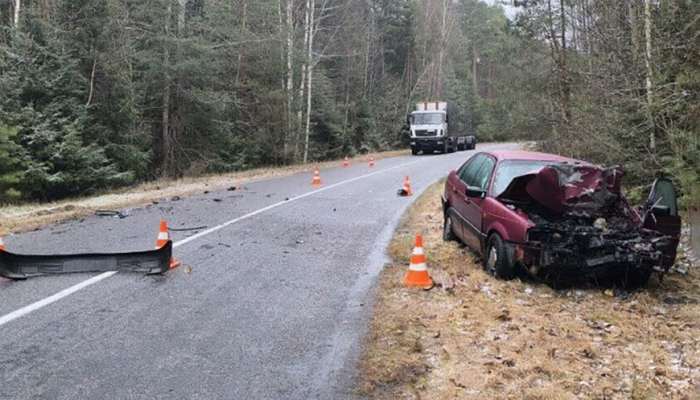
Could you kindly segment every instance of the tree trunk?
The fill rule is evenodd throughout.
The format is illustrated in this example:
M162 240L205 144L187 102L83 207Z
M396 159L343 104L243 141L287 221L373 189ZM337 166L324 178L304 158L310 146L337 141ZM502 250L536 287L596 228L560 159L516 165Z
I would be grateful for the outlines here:
M13 21L14 23L14 27L18 27L19 22L19 18L21 5L21 0L14 0L15 5L14 10L14 16Z
M245 35L246 30L247 10L247 0L242 0L243 5L242 8L241 32L241 36ZM239 85L241 72L243 51L239 51L237 62L237 69L235 81L236 87Z
M314 66L313 61L313 43L315 31L314 27L315 5L315 0L311 0L310 13L308 32L309 32L308 37L309 41L308 46L307 89L306 119L303 163L306 164L308 160L308 154L310 130L310 120L312 97L313 70Z
M295 140L295 159L298 158L299 145L303 116L303 107L301 102L304 97L307 73L307 68L309 61L307 58L302 64L301 76L299 86L299 94L298 98L299 106L297 113L297 121L298 125L297 134L297 140ZM305 9L304 32L303 50L308 53L309 26L310 8L310 0L306 0Z
M293 129L292 120L292 110L294 98L294 86L293 77L294 79L293 60L294 32L293 19L293 0L286 0L286 28L287 32L286 45L286 71L287 77L285 86L286 98L286 118L287 122L284 148L286 154L288 147L291 133Z
M565 0L560 0L561 35L560 65L561 83L563 110L564 121L568 126L571 122L571 117L572 117L570 96L571 92L570 86L569 75L567 60L567 51L566 28L567 25L565 9Z
M651 31L651 15L650 6L651 0L645 0L645 7L644 11L645 17L645 49L646 89L647 104L649 117L651 124L649 144L651 150L655 150L655 136L653 119L651 113L651 108L653 100L652 74L651 59L652 44Z
M170 76L169 72L170 64L170 57L169 50L166 43L164 54L164 68L163 77L164 83L162 117L162 134L161 138L162 154L162 168L161 175L168 175L171 167L172 144L170 138L170 98L171 94L170 85ZM170 20L172 13L172 0L166 0L165 35L170 36Z

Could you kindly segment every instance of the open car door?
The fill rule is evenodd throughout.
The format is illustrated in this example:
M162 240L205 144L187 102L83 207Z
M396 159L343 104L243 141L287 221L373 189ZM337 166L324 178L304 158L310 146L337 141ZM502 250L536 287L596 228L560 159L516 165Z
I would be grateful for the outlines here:
M678 213L678 209L675 188L673 184L670 180L661 178L656 180L652 187L650 195L644 207L644 218L643 227L657 231L670 237L670 243L663 249L664 255L664 261L663 266L668 269L674 264L681 231L681 219Z

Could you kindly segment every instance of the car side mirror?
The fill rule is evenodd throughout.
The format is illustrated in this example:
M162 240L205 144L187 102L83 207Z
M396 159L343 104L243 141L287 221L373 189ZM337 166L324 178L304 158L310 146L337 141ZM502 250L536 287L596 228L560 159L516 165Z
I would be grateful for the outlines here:
M477 198L481 198L485 197L485 195L486 191L478 187L472 186L467 186L465 193L467 197Z

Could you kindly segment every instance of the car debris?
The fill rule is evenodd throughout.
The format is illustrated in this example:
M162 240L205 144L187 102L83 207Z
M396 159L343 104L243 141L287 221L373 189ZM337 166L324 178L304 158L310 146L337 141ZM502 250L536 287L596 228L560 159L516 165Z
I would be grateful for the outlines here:
M117 217L121 219L127 218L130 214L130 210L124 210L120 211L116 210L96 210L94 215L102 217L107 216Z
M168 241L166 245L155 250L127 253L106 253L63 255L22 255L0 250L0 276L11 279L24 279L38 276L55 274L120 271L142 272L148 274L160 274L169 270L172 254L172 242Z
M204 225L206 226L189 227L185 228L169 228L169 231L185 231L200 230L205 229L209 226Z

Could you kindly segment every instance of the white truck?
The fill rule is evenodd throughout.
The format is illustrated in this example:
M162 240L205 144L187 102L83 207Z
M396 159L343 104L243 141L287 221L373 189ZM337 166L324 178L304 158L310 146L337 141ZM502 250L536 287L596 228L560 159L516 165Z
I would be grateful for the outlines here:
M409 117L411 150L413 155L423 152L425 154L435 152L446 153L458 150L474 149L476 144L475 136L458 133L458 120L457 115L447 102L441 101L424 101L416 104L416 108Z

